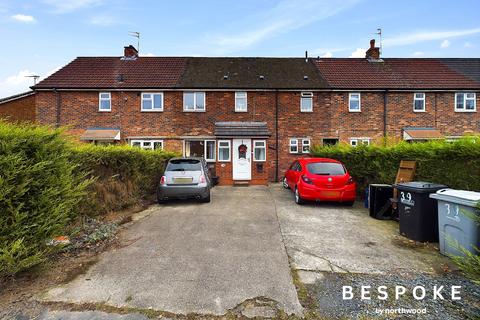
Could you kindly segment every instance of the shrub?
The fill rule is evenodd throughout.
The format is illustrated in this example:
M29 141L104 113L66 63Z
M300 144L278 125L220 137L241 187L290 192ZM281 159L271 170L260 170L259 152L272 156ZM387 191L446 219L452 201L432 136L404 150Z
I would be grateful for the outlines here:
M353 147L342 145L330 147L324 147L314 146L311 152L313 156L337 159L343 162L358 184L358 190L361 195L367 185L371 183L393 183L401 160L416 160L417 166L415 180L420 180L444 184L452 188L471 190L480 190L480 138L470 138L451 143L440 141L435 141L423 143L408 143L404 142L391 146L386 147L373 145Z
M53 130L29 125L17 126L0 122L0 276L10 275L43 261L50 249L46 246L46 240L60 234L71 219L77 215L75 210L85 193L85 189L90 182L70 161L71 154L68 143L62 135L60 130Z
M78 164L77 171L81 172L88 171L90 177L96 180L89 188L87 196L81 207L82 212L89 215L99 215L114 210L119 210L137 202L141 199L155 193L158 182L163 172L166 161L176 153L158 151L144 150L127 146L111 146L79 145L72 150L72 161Z

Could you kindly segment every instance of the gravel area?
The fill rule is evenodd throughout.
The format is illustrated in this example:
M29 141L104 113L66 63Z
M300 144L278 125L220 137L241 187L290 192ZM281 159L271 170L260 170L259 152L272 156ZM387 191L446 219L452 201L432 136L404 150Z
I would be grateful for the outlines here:
M316 299L320 315L331 319L347 318L352 319L377 318L416 319L450 319L454 320L471 319L480 319L480 287L456 272L450 272L439 275L403 273L393 273L385 275L342 273L324 273L319 275L315 283L306 287ZM377 310L394 309L399 308L421 310L426 313L415 314L398 313L389 315L381 314ZM422 300L415 300L411 292L415 286L422 286L426 288L426 297ZM342 293L343 286L353 286L353 300L343 300ZM371 300L361 300L361 286L371 286L370 292ZM460 292L461 300L451 300L451 286L461 286ZM378 286L386 286L389 297L385 300L378 300ZM407 293L395 301L395 286L406 286ZM433 300L433 288L435 284L438 288L443 285L442 293L444 300L439 299Z

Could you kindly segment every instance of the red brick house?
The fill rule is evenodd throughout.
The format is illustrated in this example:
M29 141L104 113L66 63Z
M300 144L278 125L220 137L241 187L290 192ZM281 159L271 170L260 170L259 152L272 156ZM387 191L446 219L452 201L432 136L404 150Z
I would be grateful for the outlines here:
M54 74L33 87L35 91L36 122L59 126L67 125L84 141L109 142L118 141L144 148L162 148L179 152L187 156L204 156L222 184L233 184L236 180L258 185L278 180L293 159L307 155L311 145L345 142L355 145L389 137L412 140L459 136L480 131L480 116L476 109L480 84L480 59L381 59L373 42L364 59L311 58L234 58L168 57L139 57L133 46L126 47L124 57L79 57Z
M29 91L0 99L0 119L5 121L12 122L35 122L35 100L34 91Z

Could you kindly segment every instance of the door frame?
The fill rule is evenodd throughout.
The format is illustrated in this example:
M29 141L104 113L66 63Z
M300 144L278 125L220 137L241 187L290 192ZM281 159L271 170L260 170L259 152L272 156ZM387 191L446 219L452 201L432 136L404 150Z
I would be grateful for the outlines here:
M232 180L247 181L252 180L252 139L250 138L232 138ZM238 148L241 144L245 144L247 146L246 159L250 165L246 166L249 170L248 174L248 178L246 177L240 177L240 178L235 176L235 172L236 164L238 160L237 158L238 156Z

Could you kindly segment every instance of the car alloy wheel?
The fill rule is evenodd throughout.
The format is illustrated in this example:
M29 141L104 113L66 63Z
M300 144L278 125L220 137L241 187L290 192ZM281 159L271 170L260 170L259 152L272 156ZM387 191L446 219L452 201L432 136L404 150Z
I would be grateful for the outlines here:
M297 186L295 189L294 195L295 193L295 202L298 204L303 204L304 202L300 195Z

